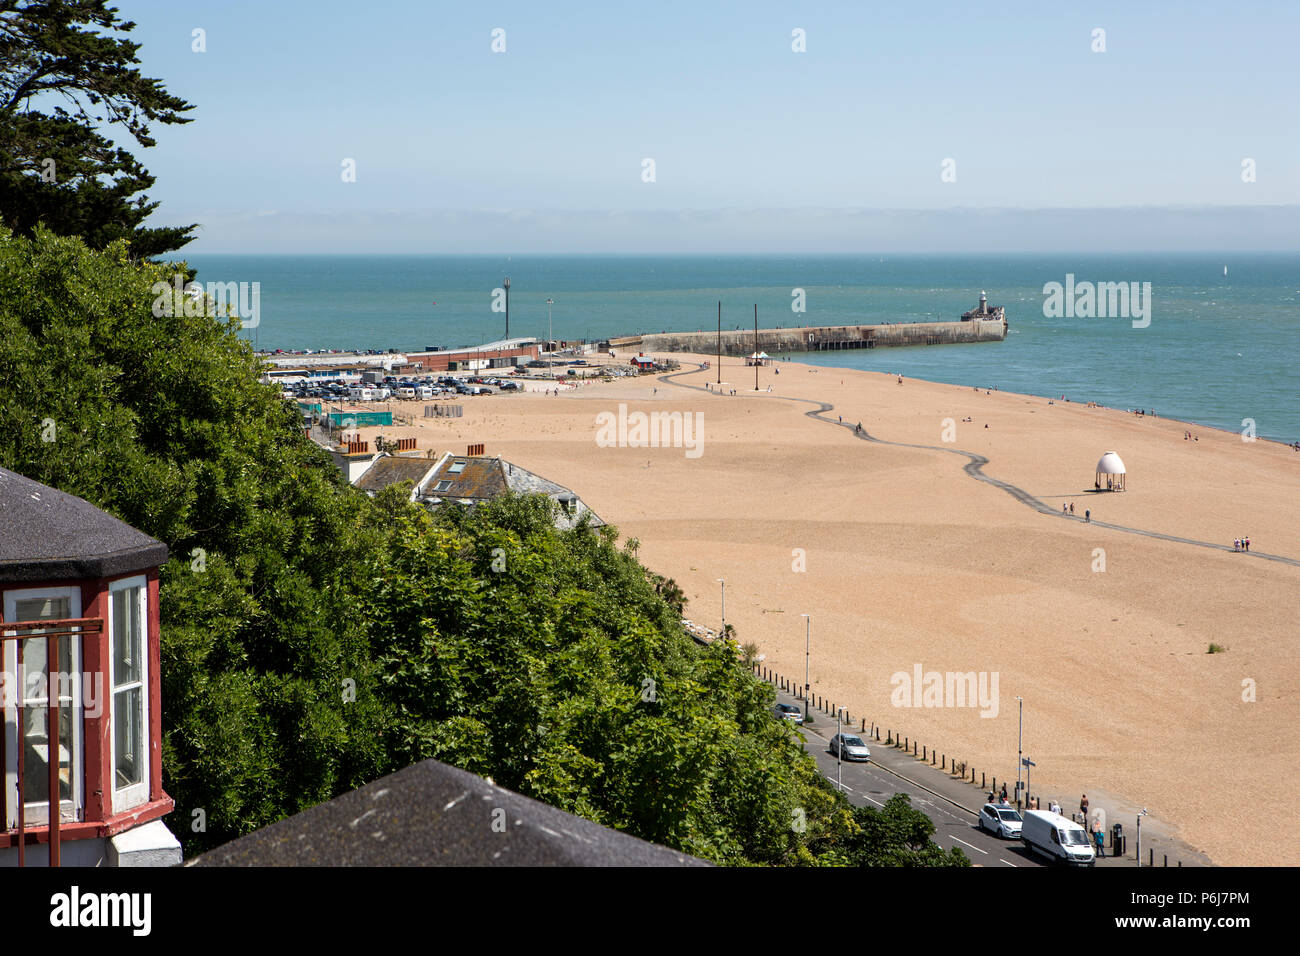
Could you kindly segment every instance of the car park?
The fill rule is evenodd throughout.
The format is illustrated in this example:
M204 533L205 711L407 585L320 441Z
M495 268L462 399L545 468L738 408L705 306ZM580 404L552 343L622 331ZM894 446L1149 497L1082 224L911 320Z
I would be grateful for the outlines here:
M831 738L829 746L830 751L845 760L856 761L870 761L870 751L861 737L854 734L838 733Z
M999 804L987 803L981 810L978 816L978 827L1004 839L1020 839L1023 821L1019 812L1013 807L1008 804Z

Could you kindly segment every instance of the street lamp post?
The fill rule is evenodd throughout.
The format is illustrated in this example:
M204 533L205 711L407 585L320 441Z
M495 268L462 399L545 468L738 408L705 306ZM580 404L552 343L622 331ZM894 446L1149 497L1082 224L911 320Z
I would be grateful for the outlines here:
M1017 809L1020 809L1020 795L1021 791L1020 778L1020 766L1023 759L1023 697L1017 697L1016 699L1019 703L1019 726L1016 798Z
M836 714L837 720L837 741L836 745L837 765L837 787L843 793L842 774L842 753L844 742L841 730L841 718L844 708L837 708Z
M810 634L811 618L810 614L805 613L800 615L806 619L806 644L804 697L805 705L804 719L807 723L809 716L809 708L810 688L809 677L810 655Z
M716 580L721 584L721 613L722 627L719 635L725 638L726 631L725 610L725 580L720 578Z
M1147 808L1143 808L1137 815L1136 830L1136 863L1139 868L1141 865L1141 827L1142 817L1148 813Z
M511 283L509 277L505 277L503 284L505 295L505 319L506 323L505 332L505 338L509 339L509 294Z
M1026 776L1025 797L1025 804L1027 808L1029 804L1030 780L1031 768L1036 765L1030 758L1025 757L1021 759L1025 767Z
M553 336L551 320L551 308L554 303L553 299L548 297L546 301L548 308L548 340L547 344L548 352L548 377L552 377L553 373L551 368L553 357L553 351L552 342Z

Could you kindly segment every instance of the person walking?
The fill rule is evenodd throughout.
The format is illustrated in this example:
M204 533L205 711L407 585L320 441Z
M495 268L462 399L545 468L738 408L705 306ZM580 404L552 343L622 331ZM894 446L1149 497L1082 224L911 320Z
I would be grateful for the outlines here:
M1007 788L1005 780L1001 788L1000 797L1003 803L1008 803L1008 793Z
M1074 516L1075 512L1075 511L1073 502L1070 502L1069 509L1069 513Z
M1090 523L1090 509L1085 509L1085 521Z
M1085 792L1082 796L1080 804L1080 811L1086 823L1087 817L1089 805L1088 799Z
M1249 553L1250 547L1250 540L1248 536L1244 539L1244 547L1246 552Z
M1099 821L1094 821L1094 836L1096 848L1096 853L1098 858L1105 858L1104 845L1104 834Z

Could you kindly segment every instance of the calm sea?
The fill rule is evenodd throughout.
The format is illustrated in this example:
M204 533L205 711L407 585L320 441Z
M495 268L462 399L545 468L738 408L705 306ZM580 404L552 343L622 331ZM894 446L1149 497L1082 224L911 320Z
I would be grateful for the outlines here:
M1005 343L797 354L795 359L830 366L888 371L928 380L1104 403L1111 407L1152 409L1160 415L1236 431L1252 418L1259 436L1299 441L1300 255L1212 255L918 257L818 256L431 256L427 257L192 255L199 281L261 282L261 324L243 333L259 348L416 348L470 346L505 337L505 314L492 311L493 293L510 276L510 335L546 337L548 296L555 337L596 339L641 332L716 328L717 301L722 300L723 327L752 328L755 303L761 327L948 320L975 306L981 289L1006 310L1011 331ZM1045 317L1043 284L1064 281L1068 272L1079 282L1150 282L1153 301L1149 328L1135 329L1128 319ZM792 312L794 289L804 289L806 312Z

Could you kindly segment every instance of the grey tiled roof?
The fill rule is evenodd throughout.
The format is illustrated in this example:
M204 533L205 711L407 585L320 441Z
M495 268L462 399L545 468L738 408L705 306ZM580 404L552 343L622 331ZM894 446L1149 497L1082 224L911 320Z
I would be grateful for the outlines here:
M606 828L500 787L476 775L433 760L426 760L213 850L191 861L196 866L708 866L705 861Z
M83 500L0 467L0 582L21 582L57 579L112 577L159 566L167 560L167 546Z
M410 481L417 484L435 466L435 462L425 457L381 456L354 482L356 488L369 492L377 492L393 484L404 481Z

